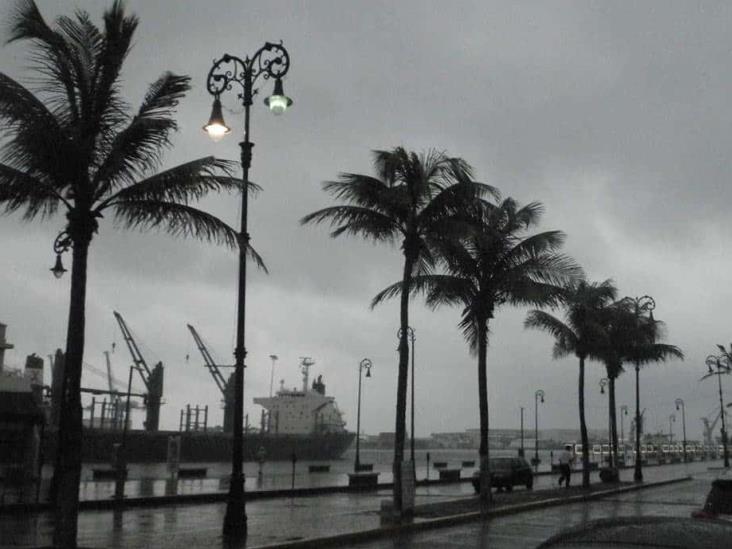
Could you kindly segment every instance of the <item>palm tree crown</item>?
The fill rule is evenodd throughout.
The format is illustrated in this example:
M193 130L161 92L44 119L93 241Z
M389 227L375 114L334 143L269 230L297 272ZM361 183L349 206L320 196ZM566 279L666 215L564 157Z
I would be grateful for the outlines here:
M150 86L139 109L131 115L121 94L120 74L139 20L135 16L125 15L122 3L117 0L104 15L104 29L97 28L83 11L72 17L60 16L52 28L46 22L33 1L20 2L12 22L9 42L31 41L33 45L32 66L38 75L31 90L0 72L0 117L5 125L5 140L0 161L0 203L8 213L20 210L26 220L52 216L61 206L66 210L68 235L73 243L89 241L98 227L98 220L108 210L113 210L117 222L124 227L145 229L162 228L173 234L194 236L235 247L238 239L237 233L214 216L189 206L210 191L239 190L242 182L230 176L233 164L210 157L201 158L158 173L163 151L171 146L170 136L178 129L173 114L176 106L190 86L190 77L166 73Z

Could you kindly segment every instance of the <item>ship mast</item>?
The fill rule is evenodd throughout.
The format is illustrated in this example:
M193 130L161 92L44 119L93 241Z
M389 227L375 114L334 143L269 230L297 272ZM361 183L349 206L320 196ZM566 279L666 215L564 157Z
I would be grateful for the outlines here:
M309 368L316 363L311 357L300 357L301 361L301 371L303 375L303 393L307 393L308 389L309 375Z

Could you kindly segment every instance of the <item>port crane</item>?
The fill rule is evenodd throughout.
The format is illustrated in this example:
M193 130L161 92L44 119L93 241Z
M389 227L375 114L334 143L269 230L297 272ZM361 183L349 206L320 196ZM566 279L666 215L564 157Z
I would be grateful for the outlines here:
M233 429L234 396L233 391L233 374L231 374L227 382L220 370L221 366L217 365L200 336L192 325L186 324L204 360L206 368L208 369L223 397L224 411L224 415L223 428L225 433L231 433Z
M711 447L716 445L713 438L713 432L716 425L721 417L721 411L718 411L714 419L710 423L710 419L711 415L708 417L704 417L700 418L703 423L703 428L704 444ZM726 416L727 414L726 410L725 412Z
M121 315L117 311L113 311L114 315L117 321L132 358L133 362L133 366L138 372L147 390L146 401L147 408L144 426L146 431L158 431L159 425L160 407L162 403L163 385L163 364L159 361L151 370L148 366L140 352L139 348L125 322Z

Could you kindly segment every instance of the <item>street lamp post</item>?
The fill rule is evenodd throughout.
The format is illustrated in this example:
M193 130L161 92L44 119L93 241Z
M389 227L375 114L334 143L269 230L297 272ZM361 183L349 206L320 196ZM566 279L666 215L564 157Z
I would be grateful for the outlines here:
M518 452L520 457L524 457L525 453L524 448L524 407L520 407L520 432L521 440L519 452Z
M543 404L545 395L544 390L538 389L535 393L535 455L533 461L534 461L535 471L538 471L538 468L540 461L538 453L538 407L539 399Z
M608 466L612 468L614 464L613 463L612 440L612 435L611 416L609 406L608 407L608 459ZM602 378L599 382L601 394L605 394L605 388L609 382L608 378ZM608 403L609 401L609 395L608 397Z
M114 497L117 502L122 502L124 498L124 490L126 479L126 442L128 430L131 392L131 386L133 374L133 370L137 370L138 366L130 365L127 390L127 398L125 408L124 423L123 427L121 443L118 448L116 463L115 480L115 488Z
M635 371L636 399L635 428L635 451L634 482L643 482L642 463L642 459L640 445L642 418L641 419L639 388L639 381L640 361L636 360L634 363ZM646 295L633 298L629 297L623 298L633 303L635 312L638 317L644 313L648 313L650 322L654 322L653 315L653 311L656 306L655 301L651 296Z
M623 459L623 463L625 466L626 458L626 452L624 436L624 416L628 415L628 405L622 405L619 407L620 413L621 440L621 444Z
M260 76L265 80L274 79L274 93L264 101L275 115L284 112L293 102L283 93L282 80L290 68L289 54L283 45L267 42L250 57L243 59L227 54L214 62L207 78L207 90L214 98L211 116L204 129L215 141L231 131L224 121L220 99L221 93L233 91L244 107L244 138L240 144L243 187L241 195L241 218L239 238L239 266L235 360L232 469L223 530L225 536L231 538L245 538L247 531L247 520L245 506L243 463L243 389L246 352L245 341L246 277L246 257L250 238L247 227L249 180L253 143L250 138L250 107L258 90L254 89L254 84Z
M709 371L702 379L703 380L715 374L718 379L718 384L720 407L720 413L722 424L721 431L723 447L724 463L724 468L729 468L729 457L727 433L725 418L725 414L721 381L721 374L731 374L732 368L724 356L718 356L710 355L706 358L705 363ZM717 370L715 373L713 367Z
M672 424L675 423L676 419L675 414L673 414L673 413L669 415L669 452L671 452L671 448L670 448L673 442L673 430Z
M680 409L682 413L682 423L683 445L683 460L685 464L687 461L687 440L686 436L685 415L685 404L682 398L677 398L675 401L676 410L678 411Z
M366 378L371 377L370 370L371 372L372 364L371 359L365 358L359 363L359 377L358 388L357 411L357 422L356 445L356 453L354 467L354 472L358 473L360 470L360 426L361 404L361 391L362 371L366 368Z

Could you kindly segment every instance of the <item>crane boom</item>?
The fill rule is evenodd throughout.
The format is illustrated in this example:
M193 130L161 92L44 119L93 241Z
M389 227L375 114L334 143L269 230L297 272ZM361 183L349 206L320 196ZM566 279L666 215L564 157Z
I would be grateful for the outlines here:
M193 337L197 347L203 357L205 364L219 389L225 398L227 394L227 384L218 366L213 359L204 343L195 329L191 324L186 324Z
M110 393L114 392L113 380L111 370L111 365L108 351L104 351L104 353L106 361L106 365L108 381L108 385Z
M138 370L145 386L149 389L149 376L151 375L151 371L142 356L137 345L128 328L123 318L118 312L114 311L114 315L118 323L124 339L130 352L135 366Z

